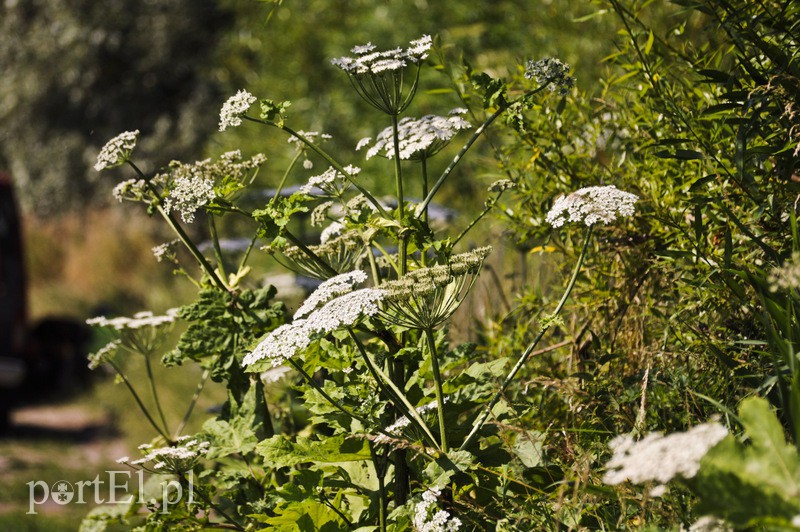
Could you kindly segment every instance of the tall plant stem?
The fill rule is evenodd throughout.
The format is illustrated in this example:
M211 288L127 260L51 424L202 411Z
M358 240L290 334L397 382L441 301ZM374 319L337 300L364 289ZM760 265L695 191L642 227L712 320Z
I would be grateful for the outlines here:
M522 354L515 365L504 380L500 388L483 410L473 426L472 430L459 448L459 450L466 449L473 440L486 421L492 410L516 375L527 361L534 350L552 324L554 319L560 312L568 299L575 284L589 247L593 227L589 226L586 232L584 244L568 284L562 297L547 323L541 328L534 339Z
M398 205L399 218L402 220L405 212L403 187L402 172L399 151L398 124L398 117L394 113L391 117L392 121L394 164L396 190Z
M214 251L218 266L218 269L223 279L227 279L228 278L223 260L222 251L220 245L215 221L214 214L209 213L208 218L209 230Z
M434 376L435 391L437 400L437 411L440 434L441 449L444 453L448 453L448 446L446 434L446 426L444 416L444 397L442 387L442 379L437 354L435 339L432 328L427 327L424 331L426 337L431 358L431 363Z

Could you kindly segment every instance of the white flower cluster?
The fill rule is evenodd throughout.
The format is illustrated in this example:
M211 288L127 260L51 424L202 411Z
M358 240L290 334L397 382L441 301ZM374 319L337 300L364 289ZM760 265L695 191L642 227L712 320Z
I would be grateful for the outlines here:
M313 188L318 188L331 195L336 196L340 196L348 186L346 176L334 168L330 166L326 171L321 174L310 177L307 183L299 188L299 192L309 195L313 193ZM362 170L358 167L349 165L342 168L351 176L357 175Z
M217 198L214 188L214 182L211 178L199 176L194 177L184 176L178 176L173 180L169 195L164 202L164 210L168 213L173 210L179 211L184 222L191 223L194 221L196 211L205 205Z
M146 182L142 179L133 179L125 180L117 184L112 191L112 196L120 202L126 199L132 201L140 201L144 200L147 188Z
M430 488L422 494L422 501L416 504L413 522L414 530L418 532L453 532L459 530L462 523L457 517L450 517L450 513L444 510L432 511L436 510L438 499L442 492L437 488Z
M241 117L257 99L257 98L245 90L239 90L235 95L230 97L223 105L220 112L219 131L224 131L229 127L235 127L241 125L242 122Z
M355 286L365 282L367 278L367 274L359 269L351 272L340 274L325 281L308 297L294 315L295 320L306 316L324 304L339 296L343 295L352 291Z
M384 432L398 437L403 429L410 425L410 421L407 416L401 416L391 425L385 428ZM421 406L415 409L418 414L422 414L436 409L438 405L438 401L435 400L431 402ZM384 434L379 434L373 439L377 443L390 443L389 438Z
M101 316L85 320L87 324L102 327L110 327L119 331L127 329L139 329L147 327L151 327L156 328L164 325L173 323L177 317L179 309L173 308L166 311L165 315L154 315L153 312L145 311L137 313L132 317L119 317L111 319Z
M794 252L790 260L786 261L782 267L775 268L771 271L769 276L770 290L774 292L782 290L800 289L800 252Z
M314 140L315 138L319 138L322 140L329 140L333 138L330 134L321 133L316 131L309 131L297 130L297 135L301 136L309 140ZM302 145L302 141L297 136L291 135L287 140L287 142L298 145Z
M337 221L335 221L328 225L322 232L320 236L320 244L325 244L334 238L341 235L344 228L343 224Z
M368 74L376 74L403 69L410 63L416 64L428 57L428 53L432 45L431 35L425 35L418 39L410 42L410 46L406 49L400 48L384 51L375 51L375 46L370 43L363 45L355 46L351 51L356 57L343 56L339 58L332 59L331 63L349 74L361 75Z
M551 91L556 91L563 95L567 94L568 90L574 86L575 82L574 77L569 76L570 66L555 58L547 58L536 61L531 60L526 64L525 77L529 79L534 79L541 85L547 84Z
M447 117L435 115L426 115L420 118L405 117L398 122L398 143L400 159L418 159L424 157L431 157L449 143L452 138L461 130L470 128L471 124L459 116L465 113L466 109L459 108L451 111ZM369 159L376 155L381 154L391 160L394 156L394 144L392 127L387 127L377 135L374 145L367 151L366 158ZM359 150L370 143L370 137L360 140L355 149Z
M630 435L619 435L609 445L614 454L607 464L608 470L602 479L606 484L615 485L627 481L639 484L650 482L655 482L662 486L678 476L687 479L694 477L699 469L701 460L707 452L723 439L729 433L724 426L716 422L711 422L696 426L685 432L674 433L666 436L655 433L649 434L639 441L635 441ZM657 492L663 491L657 488Z
M121 133L107 142L103 147L98 155L96 163L93 168L97 171L113 168L121 165L128 161L131 154L137 142L139 134L139 130L134 130Z
M160 244L156 246L152 247L152 252L158 263L166 260L173 260L175 257L175 253L174 246L180 241L177 239L171 241Z
M179 211L184 222L190 223L194 221L196 211L213 201L217 196L214 188L217 183L229 184L236 183L240 185L246 182L251 173L266 161L266 157L262 154L257 154L248 159L243 160L240 150L234 150L222 154L216 160L208 159L197 161L191 164L174 161L170 163L168 172L156 176L156 181L168 183L168 192L164 201L164 209L168 213L174 210Z
M587 226L591 226L599 222L606 224L610 223L623 216L632 216L635 212L634 205L638 199L636 195L622 191L613 186L595 186L582 188L568 195L558 197L544 219L555 228L560 227L568 222L582 222Z
M147 462L153 462L152 469L162 472L181 474L192 468L197 462L201 456L207 453L210 445L209 441L200 441L190 436L181 436L177 441L180 445L155 448L149 444L143 444L139 446L140 451L148 453L143 457L130 462L129 457L122 457L116 462L135 466L143 465Z
M89 369L94 370L107 361L110 357L122 344L121 340L117 339L110 342L96 352L88 355L88 365Z
M260 360L267 359L272 362L273 367L278 366L308 346L317 338L340 328L350 326L363 316L373 316L379 311L378 304L383 300L385 293L379 289L365 288L333 296L335 292L345 291L348 283L355 284L360 275L351 271L352 276L328 285L322 284L309 298L312 304L301 306L302 316L311 308L328 299L321 307L308 314L306 318L295 319L291 324L285 324L272 331L256 347L253 351L244 357L243 366L249 366Z

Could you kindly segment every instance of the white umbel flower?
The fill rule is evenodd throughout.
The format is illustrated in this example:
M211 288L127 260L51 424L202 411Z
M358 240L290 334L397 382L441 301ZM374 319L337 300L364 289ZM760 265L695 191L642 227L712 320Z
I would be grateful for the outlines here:
M438 499L442 492L437 488L430 488L422 494L422 500L415 505L415 510L413 520L414 530L418 532L454 532L460 529L461 525L461 521L456 517L451 518L450 513L444 510L437 510Z
M309 346L312 342L329 333L341 328L351 326L363 317L377 314L379 306L385 295L384 291L379 289L365 288L354 291L350 291L334 297L312 312L305 318L296 319L290 324L282 325L267 335L252 352L246 355L243 360L243 366L249 366L263 359L270 360L274 368ZM305 308L301 307L302 312L298 311L302 315L325 300L325 294L332 296L332 285L327 285L320 295L316 295L320 288L308 298L314 300ZM347 281L340 279L335 286L341 291L346 290ZM359 277L356 273L353 278Z
M699 469L701 460L707 452L723 439L729 433L724 426L716 422L711 422L696 426L687 431L664 435L653 433L636 442L630 435L622 435L615 438L609 445L614 454L607 464L608 470L602 479L606 484L615 485L627 481L638 484L653 482L663 485L675 478L689 479L695 476Z
M354 287L366 281L367 275L364 271L358 270L338 275L327 280L320 285L304 302L294 315L295 320L306 316L324 304L335 298L352 291Z
M239 126L242 122L241 117L257 99L257 98L245 90L239 90L236 94L228 99L223 105L220 112L219 131L225 131L227 128Z
M105 144L98 155L96 163L93 168L97 171L113 168L121 165L128 161L132 152L136 145L139 134L139 130L122 132L110 140Z
M179 211L184 222L189 223L193 222L197 211L212 201L217 198L214 188L214 182L212 179L200 176L179 176L174 179L173 186L164 202L164 210L168 213L172 210Z
M600 222L608 224L623 216L632 216L635 212L634 205L638 199L636 195L622 191L613 186L597 186L582 188L568 195L558 197L544 219L553 227L558 228L568 222L582 222L588 227Z
M400 159L419 159L432 156L446 146L459 131L470 128L471 124L459 116L467 110L461 109L454 109L447 117L435 115L426 115L420 118L405 117L398 122L398 146ZM367 151L366 158L369 159L374 156L380 154L391 160L394 156L393 128L389 127L379 133L373 146ZM357 146L357 150L363 147L369 143L369 139L362 139Z

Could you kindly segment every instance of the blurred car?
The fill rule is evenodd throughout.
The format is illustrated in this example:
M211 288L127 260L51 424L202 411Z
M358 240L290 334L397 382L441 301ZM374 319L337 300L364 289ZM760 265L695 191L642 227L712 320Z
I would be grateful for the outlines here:
M88 383L88 370L86 366L85 347L89 339L89 331L85 325L70 318L44 318L29 328L27 317L27 288L20 218L14 196L13 185L10 175L0 172L0 432L9 426L9 415L12 408L19 405L48 399L65 392L73 391L77 386Z

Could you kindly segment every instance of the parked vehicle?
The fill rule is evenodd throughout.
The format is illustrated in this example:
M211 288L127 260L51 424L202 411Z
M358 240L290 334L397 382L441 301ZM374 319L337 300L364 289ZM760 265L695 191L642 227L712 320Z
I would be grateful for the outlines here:
M0 172L0 431L4 431L9 425L9 415L12 408L24 404L52 398L88 383L88 371L86 367L85 347L89 339L88 327L70 318L44 318L29 328L27 310L27 288L20 218L14 196L13 185L10 175Z

